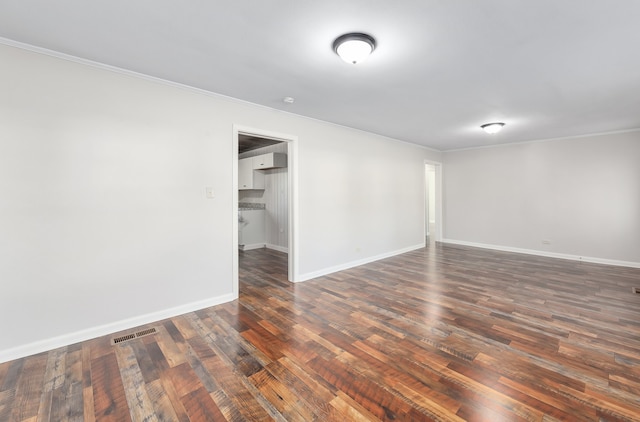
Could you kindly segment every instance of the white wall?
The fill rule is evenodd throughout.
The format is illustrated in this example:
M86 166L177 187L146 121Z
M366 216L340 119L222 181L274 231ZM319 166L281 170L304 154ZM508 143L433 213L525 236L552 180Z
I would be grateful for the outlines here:
M230 126L215 125L216 107L209 98L176 88L0 45L0 222L0 279L3 285L0 300L0 351L100 326L116 323L190 304L212 303L232 299L229 283L217 281L231 278L230 190L231 155ZM213 186L217 199L206 200L203 187Z
M559 254L574 258L625 264L640 264L640 132L631 132L449 152L444 153L444 175L445 239L452 241L536 251L546 254ZM552 244L543 244L542 240L549 240Z
M288 217L288 167L265 170L263 171L265 179L265 190L259 190L239 191L239 202L258 203L265 203L265 239L268 247L279 250L284 252L288 252ZM243 153L238 157L243 158L250 157L273 152L288 154L288 142L281 142L281 143L261 148Z
M232 262L233 246L233 163L232 133L234 124L298 135L299 271L301 279L418 246L424 241L424 159L441 160L439 153L386 138L192 90L7 46L0 45L0 281L0 361L21 356L233 298ZM215 199L205 198L205 186L213 186Z
M361 132L348 132L339 127L326 125L318 128L315 135L319 141L305 144L303 154L301 143L300 166L306 173L300 184L300 231L305 235L300 250L302 279L306 279L324 273L316 269L339 269L347 267L342 263L364 263L371 257L381 257L393 251L398 252L424 244L425 187L424 159L440 160L439 154L423 150L412 145L395 143Z

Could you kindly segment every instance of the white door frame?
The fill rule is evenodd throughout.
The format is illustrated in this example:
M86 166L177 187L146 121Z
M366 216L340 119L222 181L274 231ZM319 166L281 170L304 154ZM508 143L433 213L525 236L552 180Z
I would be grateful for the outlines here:
M427 224L428 224L427 218L428 214L427 203L428 200L427 195L428 187L426 186L428 169L427 166L431 166L435 168L435 224L434 233L431 233L435 241L440 242L443 238L443 232L442 183L442 163L435 161L425 160L425 177L423 178L425 186L423 190L425 197L425 210L423 219L425 223L424 234L425 238L428 230Z
M238 134L244 134L287 142L288 182L288 279L293 282L298 281L299 276L298 271L298 192L297 188L298 174L298 136L275 132L257 128L234 124L232 140L232 190L233 212L232 225L233 247L232 262L233 294L237 298L239 294L239 278L238 241L238 161L239 157L238 150Z

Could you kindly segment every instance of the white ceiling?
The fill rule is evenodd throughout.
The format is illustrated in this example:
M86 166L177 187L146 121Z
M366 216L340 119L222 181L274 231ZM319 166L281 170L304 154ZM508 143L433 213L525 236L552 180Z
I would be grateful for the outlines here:
M294 113L336 123L443 150L640 128L640 1L636 0L288 0L194 0L186 2L175 0L22 0L0 2L0 37L111 65ZM344 63L332 52L332 40L346 32L366 32L377 38L378 48L365 63L355 66ZM498 120L508 124L499 135L487 135L479 129L480 124ZM287 95L296 99L290 106L281 100Z

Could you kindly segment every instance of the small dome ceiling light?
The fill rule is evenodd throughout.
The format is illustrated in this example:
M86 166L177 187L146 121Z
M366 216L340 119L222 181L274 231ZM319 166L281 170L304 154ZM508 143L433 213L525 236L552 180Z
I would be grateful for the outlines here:
M491 134L495 134L501 131L502 129L505 125L505 123L497 122L493 123L490 123L484 124L480 126L486 133Z
M287 104L292 104L296 101L295 100L293 97L287 96L288 97L284 97L282 101Z
M374 50L376 46L376 42L374 38L369 35L362 33L349 33L341 36L336 39L333 44L333 48L337 55L341 57L346 62L352 64L358 64L365 60Z

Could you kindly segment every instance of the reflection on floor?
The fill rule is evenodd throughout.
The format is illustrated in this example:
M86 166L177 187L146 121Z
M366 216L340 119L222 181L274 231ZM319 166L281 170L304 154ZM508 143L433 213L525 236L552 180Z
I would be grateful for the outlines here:
M640 297L630 292L640 279L640 270L438 244L429 247L295 285L286 280L287 255L264 248L240 253L240 300L138 328L156 327L159 333L112 345L108 336L0 365L0 420L30 421L35 420L168 420L173 421L232 420L344 421L349 420L506 420L633 421L640 413Z

